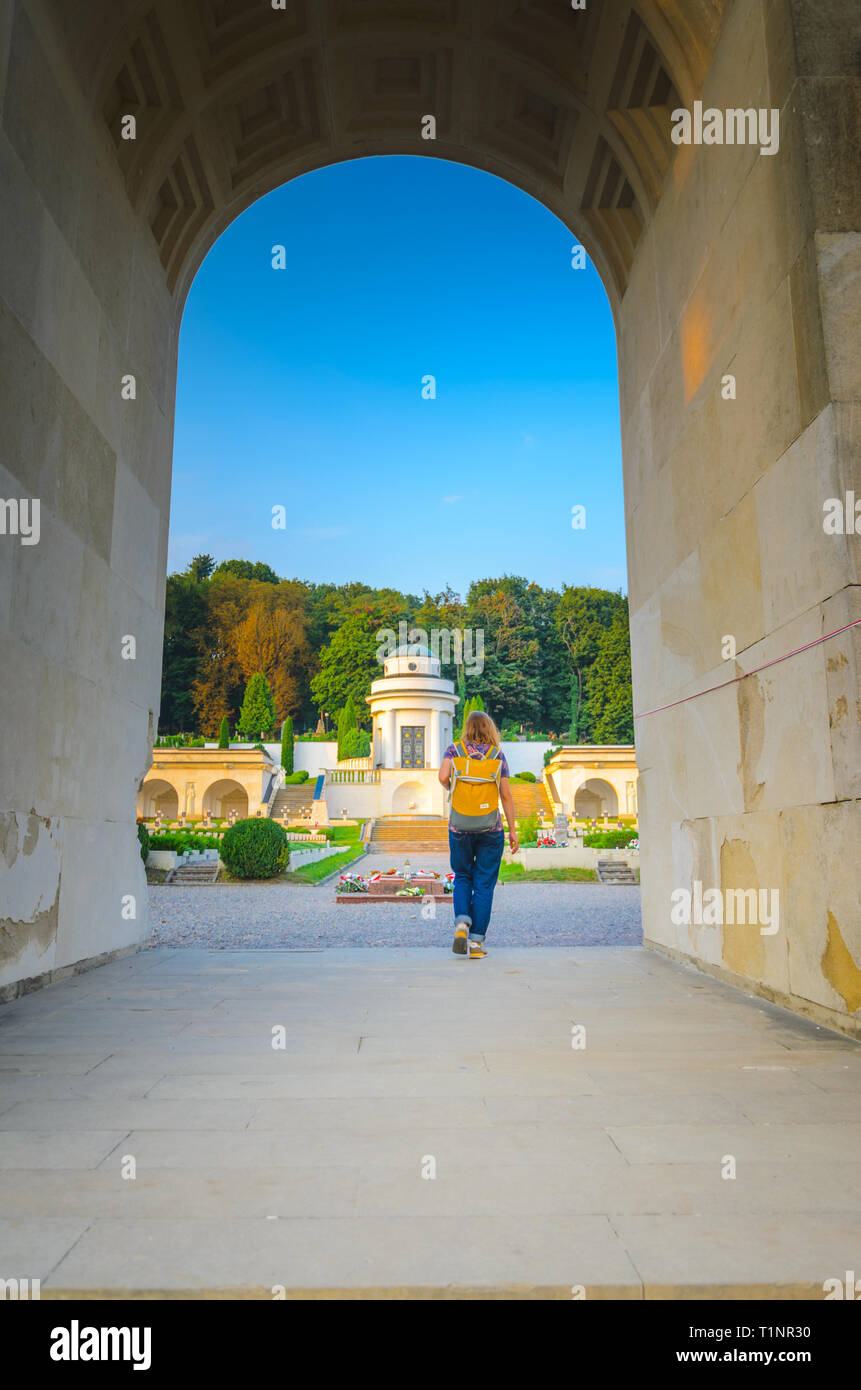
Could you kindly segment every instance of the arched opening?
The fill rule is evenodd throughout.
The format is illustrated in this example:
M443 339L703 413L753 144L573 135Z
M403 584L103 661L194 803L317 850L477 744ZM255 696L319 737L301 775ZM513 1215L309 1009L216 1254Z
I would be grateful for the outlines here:
M428 791L420 782L408 781L399 784L395 789L392 796L391 813L395 815L404 815L415 816L431 814L432 808Z
M15 169L13 245L1 286L12 479L5 506L41 495L41 543L27 545L28 518L11 545L17 598L4 609L10 674L6 817L37 816L39 833L63 861L55 883L25 885L9 979L101 956L146 937L145 914L116 923L115 905L140 867L133 823L136 791L149 766L156 723L177 338L183 299L206 252L239 212L295 176L366 153L434 155L508 178L557 215L584 247L606 286L618 332L633 672L643 699L636 734L648 876L645 935L651 947L705 963L799 1009L845 1024L857 994L833 959L861 959L852 848L858 840L858 580L852 527L828 534L822 503L847 498L858 382L853 364L857 175L844 134L854 98L849 2L832 7L836 42L817 47L813 0L794 0L765 24L761 5L677 0L665 5L480 4L465 25L462 5L362 6L294 6L91 2L72 24L63 5L18 0L3 63L2 131ZM753 949L727 930L705 955L669 914L678 879L718 884L743 864L744 887L784 886L788 911L779 933ZM782 116L779 149L672 139L673 108L690 109L705 93L716 108L760 103ZM817 118L798 119L797 99L810 104L817 88ZM127 661L130 634L150 663ZM46 890L59 905L43 930ZM98 780L77 770L105 763Z
M173 820L178 817L179 801L176 789L164 779L156 778L147 778L144 782L138 795L138 815L146 819L158 817L165 820Z
M247 793L235 780L224 778L213 783L204 791L201 808L212 817L218 819L227 819L233 814L235 819L243 819L248 816L249 802Z
M575 797L575 817L592 819L606 816L615 817L619 814L618 798L615 788L602 778L590 778L578 788Z

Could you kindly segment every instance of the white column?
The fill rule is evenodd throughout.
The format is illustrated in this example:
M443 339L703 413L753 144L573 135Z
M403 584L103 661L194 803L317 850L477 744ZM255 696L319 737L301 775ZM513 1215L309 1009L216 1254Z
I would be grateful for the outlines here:
M430 714L429 764L431 768L438 769L441 761L441 735L442 713L438 710L432 710Z
M396 739L395 716L395 710L387 710L382 717L383 741L383 767L392 768L400 765L395 745Z

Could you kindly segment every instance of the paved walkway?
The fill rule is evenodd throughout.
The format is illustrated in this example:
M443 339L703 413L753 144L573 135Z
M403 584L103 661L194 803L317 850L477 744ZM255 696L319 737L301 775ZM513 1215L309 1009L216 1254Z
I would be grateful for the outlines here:
M571 1297L572 1286L584 1285L586 1296L822 1295L822 1281L861 1268L861 1049L848 1041L643 950L502 949L479 963L424 951L223 952L159 949L128 958L0 1007L0 1274L43 1279L43 1297L66 1291L232 1291L271 1298L273 1286L310 1291L418 1290L426 1296ZM573 1025L586 1028L586 1049L571 1048ZM285 1047L274 1051L271 1030L284 1026ZM730 1156L736 1161L735 1179L721 1178ZM133 1158L137 1177L122 1177Z
M153 886L149 893L154 944L174 946L202 946L222 949L261 948L379 946L396 947L419 946L447 950L454 920L450 905L441 905L434 920L423 919L418 904L375 904L364 900L336 905L334 880L314 887L294 884L226 884L209 887ZM639 888L584 883L529 883L498 885L488 942L506 946L576 946L639 945L642 939ZM369 854L352 870L367 873L402 865L405 856ZM448 869L447 857L418 853L409 857L414 868Z

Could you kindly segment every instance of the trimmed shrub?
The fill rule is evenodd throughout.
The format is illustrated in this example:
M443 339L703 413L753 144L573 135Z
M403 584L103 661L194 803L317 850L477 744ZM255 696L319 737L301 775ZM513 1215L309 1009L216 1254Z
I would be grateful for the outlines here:
M221 721L219 733L218 749L229 749L230 743L229 726L228 721L225 715Z
M636 838L636 832L632 830L614 831L601 832L583 835L583 847L596 848L627 848L633 838Z
M219 849L221 844L220 837L210 834L178 831L180 832L160 832L152 834L149 839L148 850L173 850L181 853L187 850Z
M298 785L307 781L309 776L308 771L304 771L291 772L284 777L284 785Z
M272 820L255 817L238 821L226 831L221 842L220 852L222 861L230 874L234 877L242 879L257 879L274 877L287 868L289 861L289 843L282 827Z
M528 783L536 783L537 780L534 774L529 771L523 771L515 775L515 780Z
M145 863L150 847L150 837L146 824L140 823L137 826L137 834L139 841L141 858Z

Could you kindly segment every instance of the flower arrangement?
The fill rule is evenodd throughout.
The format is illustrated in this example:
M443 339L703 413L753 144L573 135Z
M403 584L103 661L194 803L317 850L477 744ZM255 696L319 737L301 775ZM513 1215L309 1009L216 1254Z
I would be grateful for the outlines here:
M550 848L560 847L555 838L551 834L538 838L537 845L540 849L541 847Z
M345 873L339 876L336 891L341 893L352 892L368 892L368 887L369 879L360 875Z

